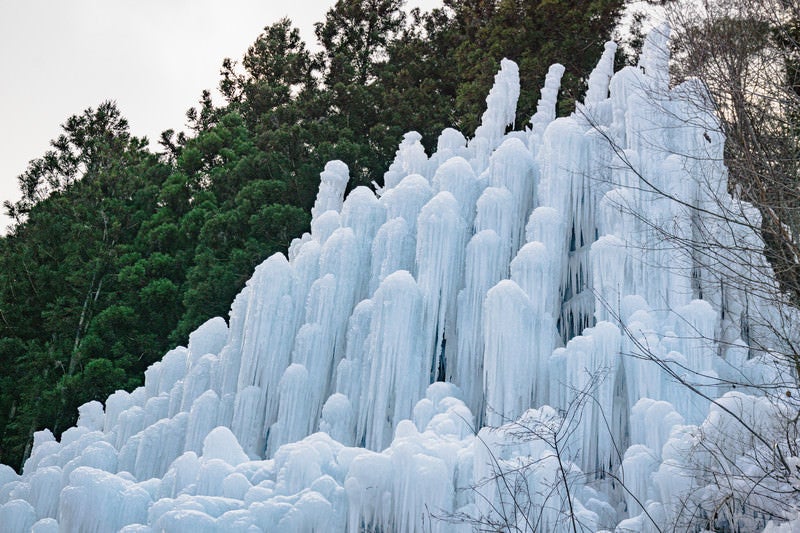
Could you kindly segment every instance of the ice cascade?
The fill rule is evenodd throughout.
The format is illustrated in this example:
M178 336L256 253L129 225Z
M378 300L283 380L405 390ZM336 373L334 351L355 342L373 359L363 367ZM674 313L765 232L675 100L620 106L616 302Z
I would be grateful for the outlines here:
M724 385L733 365L754 378L772 375L760 363L766 356L746 344L751 310L738 286L680 244L717 223L714 216L723 203L751 214L753 210L727 195L722 140L713 116L687 98L703 87L692 82L669 89L666 27L648 37L639 65L613 73L614 43L609 43L574 114L556 119L555 107L563 66L550 67L531 126L507 133L514 120L519 89L518 66L504 59L474 139L445 129L432 156L426 155L417 132L406 134L380 188L357 187L344 197L350 171L340 160L325 165L309 232L291 243L288 256L277 254L259 265L231 308L229 320L213 318L147 370L143 387L82 406L78 423L56 440L49 431L38 432L21 475L0 464L0 528L4 531L126 532L185 531L267 532L470 531L475 523L544 531L599 530L649 531L671 522L701 481L684 474L694 466L688 446L699 432L718 433L730 412L767 412L774 407ZM708 397L690 394L674 377L688 372L700 377ZM734 228L731 242L751 237ZM680 238L663 239L666 226ZM730 456L743 453L730 441Z

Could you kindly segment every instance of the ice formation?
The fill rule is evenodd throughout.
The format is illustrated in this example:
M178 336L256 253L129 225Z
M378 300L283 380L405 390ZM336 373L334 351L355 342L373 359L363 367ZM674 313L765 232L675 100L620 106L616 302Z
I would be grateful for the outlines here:
M294 240L287 256L275 255L259 266L231 308L229 322L213 318L146 372L144 386L81 407L79 422L56 441L49 431L38 432L21 476L0 464L0 530L13 532L296 531L470 531L475 521L524 530L654 531L676 521L687 504L705 513L729 496L697 474L710 458L691 447L701 435L716 435L720 453L747 469L739 416L766 428L779 406L728 386L735 371L756 381L776 379L767 354L747 345L751 308L741 288L659 229L691 240L700 227L714 227L717 210L728 205L753 218L753 209L727 196L721 146L713 117L689 101L702 85L668 86L665 27L648 37L639 65L613 73L614 44L610 42L590 79L586 98L571 117L556 118L555 105L563 67L555 64L548 73L537 110L526 130L506 133L514 118L520 82L516 65L504 59L476 136L470 140L450 128L440 135L437 152L428 158L416 132L406 134L380 189L356 188L344 199L349 170L341 161L330 162L323 170L310 233ZM707 394L691 394L676 378L689 375ZM748 512L754 528L771 518L765 507ZM729 239L753 240L742 225Z

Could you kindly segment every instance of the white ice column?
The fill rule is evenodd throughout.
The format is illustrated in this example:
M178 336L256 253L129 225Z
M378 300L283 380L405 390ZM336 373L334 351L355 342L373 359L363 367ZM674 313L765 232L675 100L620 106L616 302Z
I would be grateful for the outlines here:
M599 104L608 99L610 81L614 73L614 61L617 48L617 44L612 41L607 41L604 46L604 51L597 65L589 76L587 93L583 103L588 106Z
M552 311L558 302L559 292L558 285L552 268L559 263L543 243L534 241L523 246L511 264L511 280L518 284L527 295L531 304L531 328L533 344L530 348L530 358L528 363L533 369L534 385L532 399L535 406L541 406L549 402L549 358L553 350L559 343L555 320Z
M535 209L531 214L526 227L526 239L528 243L539 242L546 248L548 256L548 279L543 279L541 289L546 295L544 305L555 321L559 318L561 310L560 289L563 268L566 261L567 251L565 239L566 230L564 217L553 208L543 206Z
M430 362L424 355L422 333L423 294L413 278L407 271L397 271L383 281L373 297L374 305L371 317L370 332L365 342L365 352L370 354L371 360L369 378L362 391L358 435L364 435L366 447L373 450L382 450L390 442L393 431L399 421L411 417L415 403L422 398L429 382Z
M369 334L374 304L372 299L367 299L358 304L349 319L346 348L346 357L338 364L336 379L335 393L345 395L349 399L355 422L367 414L362 412L362 390L369 379L371 356L365 349L365 343ZM354 441L355 433L347 440ZM361 423L362 429L365 424Z
M552 319L552 310L558 303L559 294L557 282L558 278L553 267L558 265L557 256L543 243L536 241L528 243L520 249L510 266L511 277L526 293L534 304L537 315L549 315Z
M219 402L219 398L213 390L207 390L193 402L189 414L187 425L185 444L182 451L193 451L199 454L202 450L202 444L203 440L210 431L218 425Z
M597 321L606 320L616 322L620 321L622 299L625 293L625 282L630 276L629 259L626 243L614 235L604 235L592 244L590 255L593 280L593 288L595 292L595 303L594 316Z
M312 285L306 304L306 323L316 323L321 325L328 345L326 358L336 364L343 356L347 320L358 300L359 290L369 271L362 269L359 263L359 243L351 228L339 228L331 237L323 247L320 257L320 278Z
M443 163L453 157L461 157L467 159L469 158L469 152L467 148L467 141L462 133L452 128L445 128L437 139L437 147L436 152L432 155L429 163L432 171L434 171Z
M311 432L316 419L313 415L316 401L309 401L309 392L318 397L312 378L304 365L294 363L286 369L281 378L278 391L279 401L279 410L277 420L269 429L267 456L272 457L281 445L300 440Z
M386 210L384 205L377 199L372 191L365 187L357 187L347 197L343 205L341 216L341 226L351 228L356 238L358 250L358 256L356 262L359 270L356 274L360 279L355 295L360 299L368 296L370 278L372 254L372 248L375 236L379 229L386 221Z
M321 181L314 207L312 209L312 219L315 219L327 211L340 211L342 206L345 189L349 180L349 170L346 164L341 161L336 160L327 163L324 170L320 175Z
M519 70L517 65L512 61L503 58L500 71L495 75L493 87L486 99L488 109L482 114L481 125L475 130L475 137L469 141L469 148L472 153L471 164L478 174L487 166L490 155L502 141L507 126L513 124L515 120L517 103L520 92Z
M655 89L668 90L670 80L669 69L670 54L669 49L669 42L671 30L668 23L663 23L647 33L638 62L638 67L651 81Z
M396 271L401 270L414 271L416 239L416 235L411 233L409 223L402 217L396 217L389 220L380 227L372 244L371 274L368 291L371 295L386 277Z
M320 423L320 430L327 433L338 442L346 446L354 446L355 422L355 417L352 408L352 404L346 395L339 393L334 393L327 400L323 406Z
M395 158L388 171L384 173L384 186L378 189L379 194L382 195L398 185L406 176L413 174L419 174L428 177L428 171L429 167L428 158L421 143L422 136L417 131L412 131L405 134L401 143L396 153Z
M417 279L424 303L424 319L422 332L423 352L428 361L431 380L435 380L446 366L443 342L456 342L456 305L458 293L462 286L464 266L464 256L467 238L467 227L462 217L458 202L451 193L444 191L439 193L424 206L419 216L416 255Z
M457 329L459 333L457 341L457 352L451 354L451 343L447 348L448 372L447 379L458 385L463 391L465 403L476 416L482 416L483 404L483 359L484 353L483 330L483 305L488 290L507 275L508 267L504 243L493 230L486 229L475 234L467 246L466 254L465 287L458 295L458 306Z
M264 447L264 438L267 427L272 424L277 413L276 395L278 382L290 359L296 331L299 326L295 306L301 304L292 293L294 282L293 270L284 256L277 253L257 267L253 277L248 282L247 308L241 310L244 316L234 315L231 319L231 331L242 331L241 347L241 363L237 388L238 395L250 387L258 388L258 404L249 408L247 417L242 413L234 416L233 431L248 454L260 455ZM253 392L249 392L247 399L236 397L235 412L240 411L250 404ZM237 326L239 321L245 321L244 327Z
M620 464L622 458L616 455L615 445L627 439L626 435L613 433L623 428L614 428L615 409L622 409L627 415L628 409L626 402L614 400L616 376L622 365L620 358L622 338L618 327L608 322L600 322L594 327L585 329L583 334L571 339L564 350L558 352L557 359L561 359L561 364L554 367L562 371L551 376L553 386L560 389L560 399L554 406L568 413L568 423L574 425L569 442L569 449L580 457L579 465L584 472L602 476L603 471Z
M565 261L561 269L562 277L561 285L562 303L560 318L560 330L565 341L580 332L591 323L594 310L594 300L591 290L591 273L589 263L589 249L596 236L596 226L593 202L595 198L592 188L594 177L590 175L591 167L591 156L588 148L593 145L593 140L586 135L587 128L573 118L559 118L552 122L545 132L544 145L539 157L541 161L541 179L538 189L540 205L552 208L563 218L566 233L562 238Z
M403 217L408 224L411 234L416 235L417 220L422 207L435 195L428 180L419 174L411 174L403 179L398 185L381 196L380 200L386 209L386 219L390 220L397 217Z
M537 108L535 113L530 120L531 126L531 137L529 143L532 147L540 145L546 128L556 117L556 109L561 80L566 68L562 65L557 63L550 66L546 75L545 83L541 90L541 96L537 104Z
M534 318L533 307L527 295L514 281L503 280L489 290L484 305L484 369L485 425L496 427L515 419L532 405L537 368L534 360L534 346L537 341L534 337Z
M617 43L610 41L605 44L602 56L589 76L587 91L583 103L577 101L574 117L589 127L589 131L599 133L598 137L608 146L608 127L613 121L613 106L608 97L609 93L610 82L614 74L614 65L617 48ZM593 174L595 180L600 177ZM599 156L597 160L603 160Z
M500 240L501 247L499 260L504 266L503 278L508 275L508 266L515 252L512 248L512 236L516 230L515 211L515 204L513 196L506 187L486 187L477 201L477 213L474 225L474 230L476 234L486 230L490 230L495 233Z
M461 208L461 214L467 226L471 226L475 217L475 205L481 190L477 179L469 163L463 157L453 157L442 164L436 171L432 183L437 192L448 191L456 198Z
M503 142L501 146L492 154L488 167L489 185L493 187L504 187L511 193L513 203L512 220L514 225L511 234L511 250L512 256L525 241L525 225L536 201L536 183L537 179L535 167L532 155L522 141L516 138L510 138Z
M717 376L714 370L714 361L718 356L718 345L715 339L716 327L718 323L718 315L708 302L701 300L695 300L681 308L677 309L677 316L675 322L675 329L679 346L678 351L686 357L686 368L682 370L682 377L691 384L697 386L712 398L717 398ZM709 401L695 394L689 395L689 402L686 409L682 411L690 423L700 423L707 414ZM683 390L686 395L686 389L683 385L676 383L669 383L674 388Z

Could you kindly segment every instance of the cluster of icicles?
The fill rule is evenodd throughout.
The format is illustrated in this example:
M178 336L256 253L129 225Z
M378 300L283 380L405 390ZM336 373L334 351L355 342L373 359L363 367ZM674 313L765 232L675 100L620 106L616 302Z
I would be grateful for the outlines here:
M325 166L309 233L291 243L288 258L277 254L260 265L232 306L229 321L213 318L146 372L144 387L81 406L79 423L56 441L49 431L38 432L21 476L0 464L0 530L13 532L204 531L247 532L471 531L475 522L542 531L648 530L660 521L668 523L694 487L691 477L678 475L687 459L684 443L707 417L722 415L669 376L670 367L696 371L713 383L732 370L755 375L766 370L740 339L747 318L736 288L699 267L686 250L659 237L658 223L691 236L699 216L729 202L715 119L687 98L703 88L696 82L668 88L666 27L649 36L638 67L612 71L616 45L610 42L589 80L588 95L572 116L556 119L555 106L563 66L550 67L536 112L525 131L505 132L514 119L519 86L517 65L504 59L473 140L449 128L439 136L437 152L427 157L416 132L406 134L381 188L356 187L344 200L349 168L336 160ZM648 360L654 355L667 362L663 368ZM715 384L713 398L728 391ZM624 479L626 491L611 482Z

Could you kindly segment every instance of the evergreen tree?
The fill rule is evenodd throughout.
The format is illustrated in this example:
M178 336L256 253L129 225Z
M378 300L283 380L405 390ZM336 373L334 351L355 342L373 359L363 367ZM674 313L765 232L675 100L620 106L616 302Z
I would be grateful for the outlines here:
M0 259L0 299L6 320L2 325L4 346L25 350L15 354L25 360L18 366L2 366L0 379L10 379L23 367L26 371L16 378L16 386L5 392L1 403L11 406L0 421L0 435L12 434L3 447L4 461L19 462L32 430L45 425L59 433L74 419L76 406L89 399L85 379L99 383L85 372L93 356L113 358L118 367L129 370L145 351L152 361L154 351L160 350L151 337L140 339L123 334L104 344L92 335L94 320L108 314L107 308L116 298L116 274L120 253L135 235L135 228L150 215L155 205L157 186L165 174L156 157L146 151L146 140L130 136L126 122L112 101L69 118L63 126L64 133L52 143L53 149L32 163L20 179L25 193L20 201L6 208L19 221L4 239L4 253ZM105 395L127 382L122 379L103 388ZM137 317L128 312L128 330ZM96 374L96 364L90 370Z

